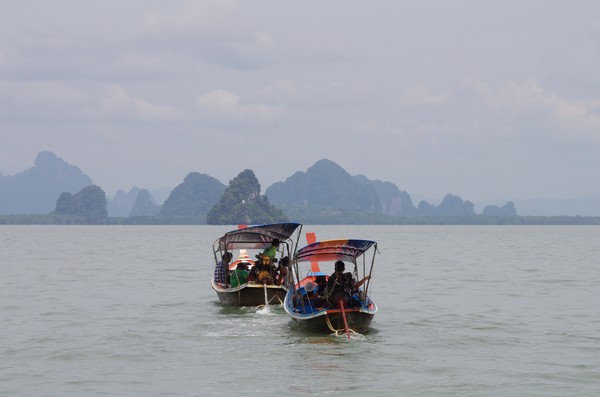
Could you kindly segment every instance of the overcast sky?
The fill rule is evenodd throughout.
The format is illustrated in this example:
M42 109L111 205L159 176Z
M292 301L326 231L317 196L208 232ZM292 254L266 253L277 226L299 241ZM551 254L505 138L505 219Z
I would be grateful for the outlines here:
M0 171L7 176L32 167L37 153L46 149L78 167L111 197L117 189L175 187L191 171L209 174L226 184L244 169L253 169L263 190L324 158L334 161L351 173L391 182L412 195L438 199L451 192L473 202L491 199L564 198L600 193L600 1L586 1L341 1L176 1L132 0L126 1L24 0L0 2Z

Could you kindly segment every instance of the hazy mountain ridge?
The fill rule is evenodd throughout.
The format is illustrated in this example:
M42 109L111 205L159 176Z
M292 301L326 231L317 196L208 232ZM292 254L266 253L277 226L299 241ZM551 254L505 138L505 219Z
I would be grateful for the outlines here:
M588 195L583 196L564 198L542 198L520 199L509 200L505 198L481 200L473 202L475 212L484 214L486 207L497 207L502 208L510 200L518 211L518 216L589 216L596 217L600 216L600 195ZM444 198L434 198L416 194L411 196L414 200L416 195L420 200L432 203L440 203ZM417 200L412 201L417 203Z
M309 210L327 215L337 212L341 216L347 214L350 218L353 212L370 213L401 217L475 216L474 204L469 201L463 201L460 197L448 194L438 207L422 200L416 208L409 194L401 190L391 182L383 182L379 180L370 180L365 175L352 176L337 164L330 160L324 159L318 161L305 172L297 172L283 182L279 182L274 184L266 190L266 194L273 204L283 209L286 213L300 218ZM513 203L501 208L495 207L493 211L496 216L517 216L516 210Z
M125 217L130 216L133 206L137 199L141 189L136 186L134 186L127 192L121 189L117 190L113 198L107 200L107 207L108 215L112 217Z
M132 206L130 211L129 216L155 216L160 213L161 206L156 204L156 203L150 192L146 189L141 189L138 193L135 201Z
M404 217L425 216L438 216L442 214L467 215L475 213L475 208L480 208L482 214L494 216L518 211L519 215L530 216L600 216L600 195L563 199L538 199L506 201L497 200L478 203L474 206L470 201L463 201L459 196L447 195L437 207L422 199L416 207L409 194L390 182L370 179L363 175L350 176L342 167L331 161L324 159L317 162L305 172L298 171L283 182L277 182L267 188L265 194L273 205L283 209L287 207L323 210L330 214L354 211ZM64 192L75 194L87 186L93 185L93 181L77 167L66 162L51 152L44 151L38 154L33 167L14 175L4 175L0 171L0 214L46 214L54 210L60 194ZM129 192L119 189L113 199L107 199L108 217L123 217L144 215L148 216L156 210L160 211L162 207L147 190L139 198L142 189L133 186ZM199 198L205 213L217 203L226 186L214 178L205 175L212 183L212 196ZM140 201L134 211L135 201ZM165 201L169 200L175 189ZM200 191L206 190L199 186Z
M79 168L66 162L50 151L42 151L37 156L33 167L14 175L0 176L0 214L46 214L54 210L59 196L64 192L75 194L84 188L93 184L92 179L81 172Z
M356 181L365 186L369 186L376 191L380 203L381 211L383 214L395 216L396 215L403 214L406 216L416 216L417 212L410 196L407 192L400 190L397 186L390 182L383 182L379 180L371 180L363 175L358 175L353 177Z
M173 189L171 193L160 209L159 215L169 217L183 217L187 216L200 217L205 217L209 210L218 202L226 188L226 186L216 179L208 175L195 172L191 172L185 177L183 182Z
M376 191L367 184L362 184L350 175L340 166L328 160L319 160L305 172L297 172L283 182L278 182L266 189L265 193L272 203L284 209L305 208L330 208L355 211L360 210L375 212L381 212L381 204Z

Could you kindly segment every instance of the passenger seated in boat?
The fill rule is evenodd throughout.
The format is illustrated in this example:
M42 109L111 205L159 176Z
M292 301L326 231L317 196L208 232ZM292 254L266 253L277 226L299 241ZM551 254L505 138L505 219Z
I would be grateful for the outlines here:
M249 271L248 273L247 263L242 262L237 265L235 270L231 272L230 277L230 284L231 288L233 288L248 282Z
M274 279L275 277L275 284L279 285L286 284L287 286L287 277L289 269L289 257L285 256L279 261L279 265L278 266L275 270Z
M327 285L326 295L328 303L334 306L339 306L339 302L343 301L345 308L356 302L350 298L364 282L370 278L368 275L358 282L356 282L350 272L344 272L345 268L345 265L343 261L337 261L335 264L335 272L329 277Z
M213 277L215 282L220 286L225 288L227 287L228 271L229 262L231 261L232 256L231 252L226 251L222 256L222 260L217 263L215 268Z
M272 272L271 260L270 256L264 255L260 255L258 263L255 264L256 272L256 282L260 284L265 284L270 285L274 283Z
M262 255L265 255L270 257L271 259L271 263L275 263L275 259L279 245L280 245L280 240L276 238L275 237L272 241L271 245L265 249L262 253Z
M325 292L327 285L327 278L323 275L318 275L315 280L317 287L315 290L314 305L316 307L324 307L327 302L325 296Z
M256 282L257 278L257 268L256 263L250 268L249 273L248 282L252 283Z
M314 302L317 285L311 281L309 281L304 284L304 286L300 287L292 297L294 306L298 312L303 312L308 313L312 312L315 306Z
M317 284L316 284L311 281L309 281L305 284L304 289L306 293L303 297L304 300L309 300L309 301L314 299L317 287Z
M320 275L315 278L315 281L317 285L317 292L324 293L325 289L327 286L327 280L326 276L322 275Z
M345 306L348 306L354 287L354 280L350 272L344 272L345 268L345 265L343 261L337 261L335 264L335 271L329 277L325 295L328 303L332 306L338 306L341 300Z

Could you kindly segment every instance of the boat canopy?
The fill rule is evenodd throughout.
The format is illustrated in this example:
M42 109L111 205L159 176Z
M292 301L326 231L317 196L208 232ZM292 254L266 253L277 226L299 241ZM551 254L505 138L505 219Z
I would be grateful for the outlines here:
M353 239L341 239L339 240L327 240L310 244L298 250L294 258L295 262L316 261L335 261L339 260L346 261L350 261L356 264L356 259L374 245L376 245L376 241Z
M247 249L263 249L271 245L272 240L276 238L283 242L289 239L295 231L302 224L296 223L276 223L263 225L251 226L235 230L228 232L217 241L219 250L223 251L226 250L246 248Z

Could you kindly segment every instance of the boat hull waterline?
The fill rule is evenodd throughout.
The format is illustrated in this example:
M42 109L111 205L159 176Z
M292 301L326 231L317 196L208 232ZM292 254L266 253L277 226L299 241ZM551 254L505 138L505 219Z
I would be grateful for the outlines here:
M342 309L338 308L317 308L307 313L301 313L292 308L291 301L291 294L288 294L284 308L299 329L320 333L342 333L346 332L343 316L345 314L346 319L349 331L351 331L362 334L368 333L373 319L378 310L377 306L371 301L368 307L363 307L343 308L344 312L342 315Z
M297 324L300 329L320 333L345 333L345 326L342 314L340 309L329 309L307 315L292 315L291 318ZM345 309L345 313L349 331L364 334L369 332L375 313L374 311L366 311L363 309Z
M216 293L221 303L230 306L259 306L268 304L271 305L279 305L284 301L287 291L287 287L283 286L255 284L246 284L233 288L223 288L219 286L212 279L211 286ZM266 301L265 298L265 288L266 290Z

